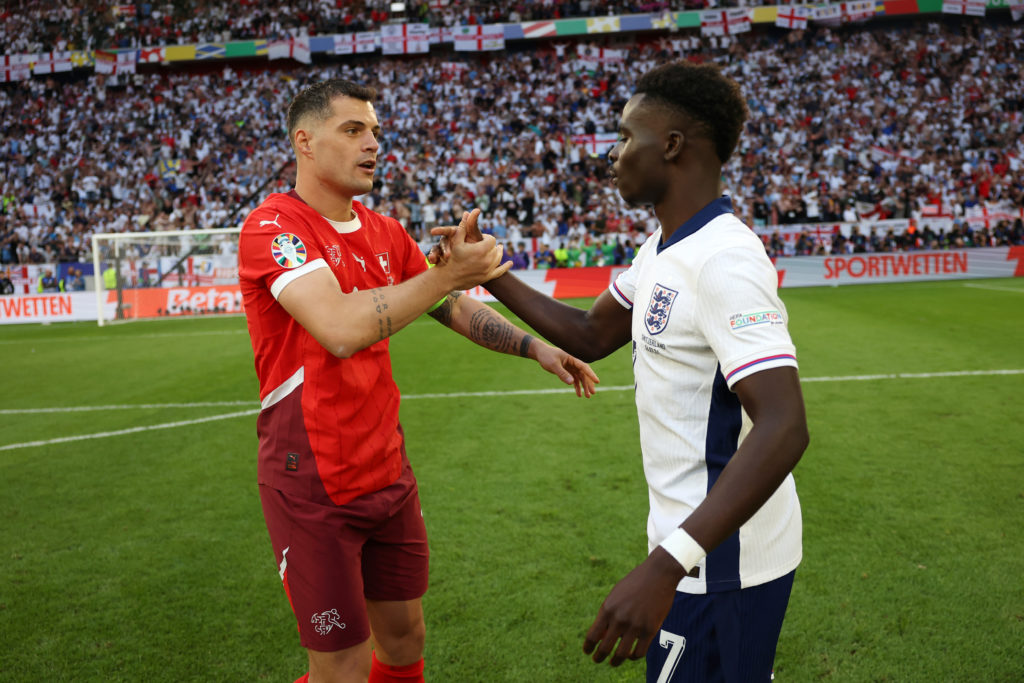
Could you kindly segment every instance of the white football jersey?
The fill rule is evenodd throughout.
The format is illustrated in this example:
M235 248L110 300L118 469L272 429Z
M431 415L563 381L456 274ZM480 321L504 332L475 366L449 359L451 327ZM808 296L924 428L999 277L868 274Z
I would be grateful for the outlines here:
M700 505L752 425L731 386L745 377L764 369L797 365L794 348L787 329L787 311L777 295L778 276L759 238L733 214L730 200L725 196L708 205L675 232L668 243L662 245L660 228L639 249L631 267L619 275L609 289L616 299L632 311L633 359L641 444L650 502L648 526L649 548L653 549ZM791 473L768 501L740 530L716 548L679 585L678 590L690 593L705 593L759 585L787 574L799 564L802 554L802 522L794 481Z

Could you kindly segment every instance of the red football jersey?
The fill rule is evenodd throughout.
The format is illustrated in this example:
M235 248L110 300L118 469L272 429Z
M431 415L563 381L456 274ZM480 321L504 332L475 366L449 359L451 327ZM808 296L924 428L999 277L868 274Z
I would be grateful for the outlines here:
M383 216L353 201L354 220L335 227L292 192L271 195L247 217L240 235L239 250L240 286L259 379L262 409L257 422L259 441L258 482L312 500L340 504L390 485L400 476L404 443L398 422L400 396L392 375L387 338L342 360L323 348L276 300L277 294L291 281L318 268L329 267L345 293L400 283L428 269L423 253L397 220Z

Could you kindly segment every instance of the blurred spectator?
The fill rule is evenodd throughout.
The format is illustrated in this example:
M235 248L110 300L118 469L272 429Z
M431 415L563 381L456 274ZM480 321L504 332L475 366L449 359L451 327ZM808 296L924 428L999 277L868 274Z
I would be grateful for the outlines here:
M85 291L85 282L81 270L73 266L69 267L64 286L65 291Z
M52 293L61 291L61 284L54 275L52 270L46 269L39 277L37 289L38 293Z
M513 255L513 269L521 270L530 268L530 258L524 243L520 242L516 250Z

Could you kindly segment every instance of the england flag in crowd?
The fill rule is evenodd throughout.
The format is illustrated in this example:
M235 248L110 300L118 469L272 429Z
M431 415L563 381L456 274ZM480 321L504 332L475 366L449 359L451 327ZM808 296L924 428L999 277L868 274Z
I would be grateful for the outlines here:
M32 69L31 65L32 63L33 55L27 54L16 54L14 55L4 55L0 64L0 71L2 71L2 82L26 80L30 77Z
M367 31L365 32L359 32L355 33L355 43L356 53L366 53L373 52L379 49L380 45L380 31Z
M618 133L596 133L594 134L586 134L574 135L570 138L573 143L580 146L589 154L593 156L602 156L612 149L618 141Z
M810 18L815 21L830 26L836 26L842 23L863 21L873 17L876 11L875 4L872 0L860 0L856 2L848 2L814 8L813 13Z
M442 62L440 66L442 74L449 79L459 79L469 71L469 65L463 62Z
M775 26L790 29L806 29L810 15L810 9L806 7L801 7L795 6L787 7L779 6Z
M269 60L283 59L290 58L305 64L311 64L311 52L308 37L299 37L286 40L274 41L268 43L268 49L267 54Z
M700 15L701 21L701 34L705 36L717 36L732 35L751 31L751 22L749 12L744 9L703 11Z
M595 71L600 68L608 69L620 65L624 62L626 54L625 50L598 47L593 45L583 45L578 48L578 58L581 68Z
M356 32L358 33L341 34L333 36L334 42L334 54L352 54L373 52L377 50L380 36L379 32Z
M432 27L429 32L429 41L430 45L448 44L454 42L454 36L453 29L449 27L439 27Z
M122 74L136 73L136 68L138 56L138 50L113 51L103 50L95 50L95 73L109 74L113 75Z
M1024 15L1024 3L1017 3L1015 4L1011 4L1009 5L1011 12L1012 17L1014 21L1019 21Z
M430 28L428 24L415 23L413 24L397 24L385 25L381 27L381 42L383 54L400 54L429 53Z
M71 51L56 51L54 52L40 53L33 56L33 65L32 69L34 74L46 74L60 72L67 72L72 70Z
M456 27L453 31L454 47L455 51L484 51L501 50L505 48L505 41L503 24L490 24L488 25L473 25Z

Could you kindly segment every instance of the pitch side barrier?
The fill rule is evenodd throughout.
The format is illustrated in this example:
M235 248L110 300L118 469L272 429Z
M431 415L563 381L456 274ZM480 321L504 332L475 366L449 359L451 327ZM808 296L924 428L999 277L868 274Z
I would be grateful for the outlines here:
M779 257L775 261L781 288L993 278L1024 277L1024 246L938 251L877 253L825 256ZM242 300L238 284L212 286L154 287L123 290L122 297L134 308L137 319L242 314ZM99 302L93 292L0 295L0 324L94 321L98 318L98 305L104 305L104 318L111 319L118 304L115 292L111 291ZM626 267L620 266L514 270L514 275L539 291L559 299L596 297L601 294ZM466 294L484 301L496 300L482 287L475 287Z
M989 278L1024 277L1024 246L966 249L960 250L882 253L827 256L780 257L774 260L782 288ZM512 271L515 275L534 288L556 298L595 297L602 293L625 267L612 266L540 270ZM466 293L485 301L494 301L493 297L481 286Z

